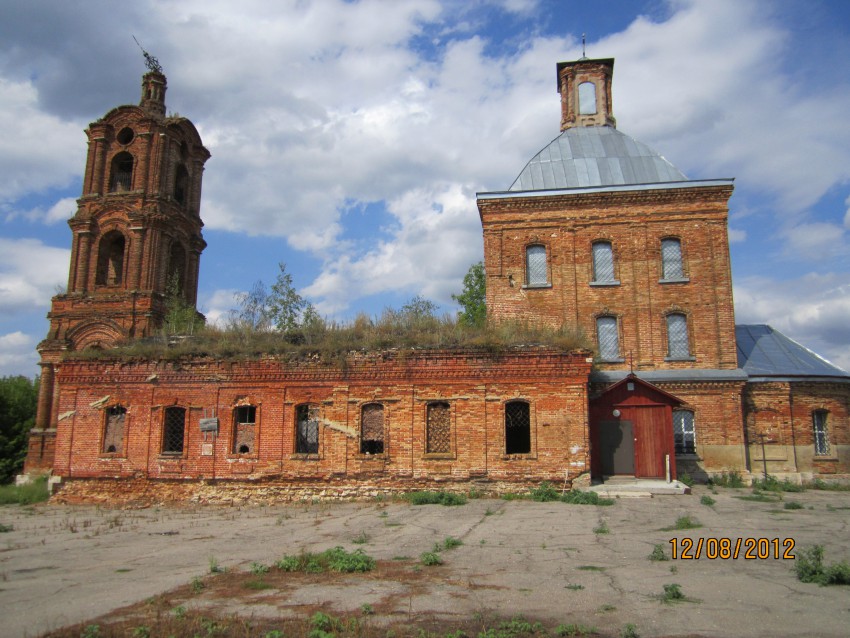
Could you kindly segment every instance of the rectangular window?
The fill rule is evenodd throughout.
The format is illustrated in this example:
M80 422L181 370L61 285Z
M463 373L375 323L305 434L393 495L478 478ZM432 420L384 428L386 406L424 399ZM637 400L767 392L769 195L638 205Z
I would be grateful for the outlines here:
M107 454L123 452L124 430L126 415L126 408L119 406L114 406L106 409L106 422L104 432L102 451Z
M690 352L687 322L686 316L682 314L671 314L666 317L668 345L668 358L673 359L685 359L690 358Z
M256 448L255 444L256 434L255 430L256 426L256 407L251 405L237 406L234 410L234 421L233 454L251 454L255 452Z
M530 454L531 448L530 405L523 401L512 401L505 404L505 454Z
M447 454L451 453L451 428L450 407L448 403L444 402L438 402L427 405L427 412L426 453L440 453Z
M813 423L813 436L814 440L815 454L819 456L825 456L830 454L830 446L828 434L828 411L824 410L816 410L812 413Z
M675 454L695 454L695 440L694 417L693 412L686 410L673 410L673 422L675 449Z
M606 241L599 241L592 244L593 274L593 283L617 283L615 277L613 249L611 243Z
M526 248L526 282L528 286L545 285L548 283L548 267L547 262L546 247L542 245L531 245Z
M163 441L162 452L165 454L182 454L184 447L185 421L185 409L178 407L170 407L165 409L163 431Z
M384 451L384 406L380 404L369 404L364 406L361 411L361 437L360 454L382 454Z
M620 355L619 348L619 341L617 319L614 317L597 317L597 335L600 360L611 361L618 360Z
M319 410L318 406L308 405L301 405L296 407L296 453L303 454L318 454L319 427Z
M672 238L662 240L661 244L662 266L662 278L665 280L674 280L685 279L681 247L681 243L678 239Z

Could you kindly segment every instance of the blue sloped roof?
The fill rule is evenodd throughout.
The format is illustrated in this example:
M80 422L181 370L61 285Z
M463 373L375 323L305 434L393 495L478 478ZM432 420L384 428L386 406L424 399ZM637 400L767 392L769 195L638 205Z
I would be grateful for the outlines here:
M735 325L737 347L738 365L751 377L767 376L772 377L826 376L831 377L843 377L850 380L850 374L793 340L768 325Z
M667 160L648 146L609 126L572 127L562 133L531 159L511 186L509 191L530 191L605 186L649 184L687 181L687 177Z

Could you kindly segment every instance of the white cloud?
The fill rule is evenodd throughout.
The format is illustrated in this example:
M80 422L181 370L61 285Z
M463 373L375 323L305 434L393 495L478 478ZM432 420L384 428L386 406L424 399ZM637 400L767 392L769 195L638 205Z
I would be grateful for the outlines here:
M35 339L19 331L15 331L4 335L0 335L0 376L23 374L30 376L37 374L37 365L38 357L35 347Z
M799 224L782 232L785 242L785 249L787 254L803 260L818 261L829 261L842 260L847 263L848 246L844 236L844 230L840 225L823 222Z
M728 233L729 243L741 243L746 241L747 235L746 230L729 228Z
M850 275L843 273L818 274L811 273L799 278L785 281L762 277L749 277L738 280L734 286L736 322L741 324L754 323L767 323L846 370L850 370L850 323L847 319L850 314Z
M56 287L67 283L70 250L47 246L37 239L25 239L13 240L0 238L0 306L6 316L34 308L47 306L51 297L56 293Z
M240 291L233 289L217 289L203 296L199 301L198 306L205 316L208 324L223 327L231 310L235 308L237 304L235 297Z

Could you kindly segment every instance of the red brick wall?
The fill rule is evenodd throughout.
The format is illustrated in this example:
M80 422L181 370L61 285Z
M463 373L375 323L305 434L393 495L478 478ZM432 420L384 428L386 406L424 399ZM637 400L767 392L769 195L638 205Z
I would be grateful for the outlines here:
M65 362L58 367L60 398L54 473L71 479L112 477L158 479L271 479L289 481L334 481L339 484L371 478L403 490L410 482L483 480L525 483L572 478L588 470L587 417L587 353L571 354L531 349L497 355L463 352L402 353L363 355L349 360L344 368L304 362L286 364L276 360L225 362L202 360L174 363ZM532 454L507 456L504 452L504 403L516 399L530 403ZM428 402L447 401L451 407L451 453L444 455L425 454L425 427ZM385 454L360 455L359 422L362 405L378 401L385 409ZM319 454L295 455L295 411L304 402L320 407ZM256 406L256 451L245 455L233 454L233 407L249 403ZM163 411L171 405L186 408L187 421L183 455L162 455ZM101 451L107 408L118 405L126 407L124 449L111 454ZM220 421L219 436L200 433L199 419L217 414Z

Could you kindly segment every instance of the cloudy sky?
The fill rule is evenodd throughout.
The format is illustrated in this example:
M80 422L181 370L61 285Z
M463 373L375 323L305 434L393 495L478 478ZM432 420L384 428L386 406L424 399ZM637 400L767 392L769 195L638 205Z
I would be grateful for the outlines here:
M615 57L614 110L620 129L654 147L693 179L736 177L730 220L737 323L767 322L846 369L850 369L850 6L845 0L297 0L133 0L3 0L0 13L0 375L37 373L35 346L46 335L49 298L67 282L70 232L65 221L74 213L86 154L85 127L116 105L138 103L144 62L132 36L159 59L168 77L167 109L193 119L213 157L206 165L201 213L209 246L202 257L199 307L213 320L234 306L233 295L260 279L270 284L285 261L300 291L326 316L343 319L362 311L373 314L420 294L453 312L452 298L470 264L483 257L475 192L507 189L529 159L559 133L555 63L581 57L581 35L586 32L588 57Z

